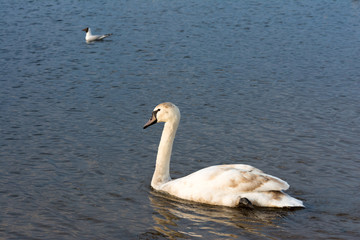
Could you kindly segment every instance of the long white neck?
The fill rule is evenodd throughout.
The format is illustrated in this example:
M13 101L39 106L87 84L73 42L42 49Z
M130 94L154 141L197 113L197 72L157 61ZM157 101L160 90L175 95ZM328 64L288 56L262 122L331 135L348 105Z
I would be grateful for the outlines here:
M151 186L155 189L159 189L161 185L171 180L169 169L173 143L179 123L179 119L173 121L164 123L164 127L158 149L155 171L152 179Z

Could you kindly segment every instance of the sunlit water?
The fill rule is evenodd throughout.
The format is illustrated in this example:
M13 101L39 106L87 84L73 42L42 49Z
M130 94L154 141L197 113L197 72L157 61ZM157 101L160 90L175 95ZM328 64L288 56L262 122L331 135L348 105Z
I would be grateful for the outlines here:
M286 239L358 239L360 235L360 57L360 1L158 1L67 1L1 1L0 16L0 65L0 238L5 239ZM288 194L304 201L306 208L301 210L258 209L237 209L202 205L171 198L152 191L149 186L153 171L157 147L162 128L160 124L145 130L141 129L156 105L164 101L173 101L182 111L182 121L174 144L171 172L173 179L207 166L226 163L247 163L285 180L291 185ZM88 26L96 34L112 32L113 36L102 42L86 44L81 29Z

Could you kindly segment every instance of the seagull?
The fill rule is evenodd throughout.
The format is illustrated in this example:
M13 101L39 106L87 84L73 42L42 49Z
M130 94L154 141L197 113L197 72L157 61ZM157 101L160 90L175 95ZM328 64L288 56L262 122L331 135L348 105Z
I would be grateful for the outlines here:
M98 41L102 40L107 37L111 35L112 35L112 33L108 34L100 35L92 35L91 30L91 29L87 27L87 28L81 30L86 32L86 36L85 37L86 42Z

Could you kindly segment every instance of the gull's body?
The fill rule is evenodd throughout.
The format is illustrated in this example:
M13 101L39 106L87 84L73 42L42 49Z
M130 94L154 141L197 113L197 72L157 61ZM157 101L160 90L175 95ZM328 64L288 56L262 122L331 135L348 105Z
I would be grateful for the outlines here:
M86 28L81 31L83 31L87 32L86 33L85 39L87 42L98 41L102 40L107 37L113 34L109 33L111 34L97 35L92 35L91 30L90 28Z
M150 185L156 190L167 193L180 198L192 201L209 204L233 207L244 205L253 205L265 207L304 207L302 201L294 198L282 192L290 187L285 181L278 178L264 173L260 170L248 165L239 164L225 165L216 165L202 169L182 178L172 180L169 173L170 161L173 143L180 120L180 111L173 103L161 103L153 111L152 117L144 127L145 128L157 122L165 122L158 150L155 171Z

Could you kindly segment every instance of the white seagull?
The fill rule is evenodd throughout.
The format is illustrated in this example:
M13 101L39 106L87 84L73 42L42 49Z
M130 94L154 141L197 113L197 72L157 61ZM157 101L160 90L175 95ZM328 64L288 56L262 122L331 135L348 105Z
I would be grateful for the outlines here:
M153 189L184 199L197 202L214 205L221 205L231 207L245 206L250 207L254 205L264 207L276 207L280 208L287 207L304 207L302 201L294 198L282 191L289 189L289 185L284 181L276 177L267 174L258 169L248 165L240 164L215 165L197 171L187 176L172 180L169 173L171 153L174 139L180 120L180 111L174 104L167 102L156 106L149 121L145 124L144 129L158 122L165 122L158 150L155 169L152 180L151 185ZM223 161L221 159L216 161Z
M87 28L81 30L86 32L86 36L85 37L86 42L98 41L102 40L107 37L111 35L112 35L112 33L108 34L100 35L92 35L91 30L91 29L87 27Z

